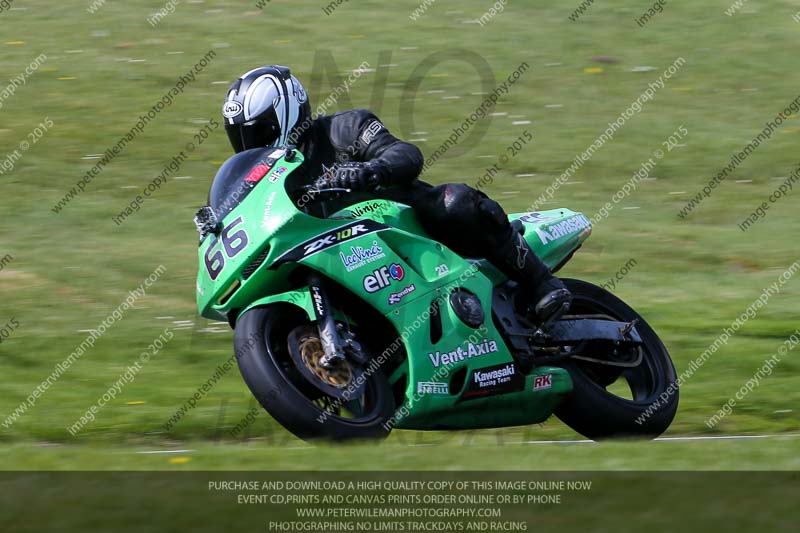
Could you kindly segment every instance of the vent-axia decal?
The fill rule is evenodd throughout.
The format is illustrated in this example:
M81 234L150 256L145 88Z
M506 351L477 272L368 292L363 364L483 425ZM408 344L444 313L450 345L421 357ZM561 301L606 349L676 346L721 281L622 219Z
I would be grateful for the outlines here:
M434 367L446 366L463 361L470 358L480 357L486 355L498 352L499 348L497 342L493 340L485 339L476 343L468 342L466 348L460 346L453 350L444 352L437 351L429 354L429 358Z

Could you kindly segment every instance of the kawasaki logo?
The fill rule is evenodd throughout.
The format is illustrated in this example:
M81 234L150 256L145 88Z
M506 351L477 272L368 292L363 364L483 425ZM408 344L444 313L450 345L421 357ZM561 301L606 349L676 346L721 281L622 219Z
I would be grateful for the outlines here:
M591 224L587 218L583 215L579 214L561 222L549 226L545 228L534 228L543 245L562 237L582 230L587 228L591 228Z
M460 346L456 349L448 352L438 352L430 353L429 357L434 367L446 366L463 361L467 359L495 353L499 351L498 344L493 340L487 340L485 339L478 344L468 342L466 350Z
M509 364L502 368L486 372L476 371L473 375L474 382L480 386L495 385L498 381L502 382L506 380L501 378L509 378L515 376L515 367L513 364Z
M465 400L484 398L490 396L509 393L522 390L524 387L525 377L518 372L515 364L510 362L474 370L471 375L465 391L460 399Z

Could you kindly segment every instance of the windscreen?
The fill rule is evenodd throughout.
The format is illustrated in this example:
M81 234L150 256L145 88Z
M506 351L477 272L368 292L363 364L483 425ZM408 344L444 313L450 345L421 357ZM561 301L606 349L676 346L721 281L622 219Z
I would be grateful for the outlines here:
M220 221L246 198L252 190L268 173L274 160L282 156L284 151L276 148L258 148L241 152L228 159L217 172L210 189L208 201Z

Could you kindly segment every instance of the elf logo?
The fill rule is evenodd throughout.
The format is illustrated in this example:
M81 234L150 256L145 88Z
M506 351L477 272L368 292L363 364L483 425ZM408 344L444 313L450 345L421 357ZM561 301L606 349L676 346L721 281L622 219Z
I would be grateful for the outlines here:
M383 266L372 273L363 278L363 286L366 292L370 293L374 293L389 286L392 280L399 281L405 278L404 268L396 262L388 266Z
M286 173L288 169L284 166L283 166L276 168L269 177L268 179L270 183L276 183L284 173Z
M534 381L533 390L535 391L539 390L548 389L552 387L552 374L546 374L539 376L535 377Z

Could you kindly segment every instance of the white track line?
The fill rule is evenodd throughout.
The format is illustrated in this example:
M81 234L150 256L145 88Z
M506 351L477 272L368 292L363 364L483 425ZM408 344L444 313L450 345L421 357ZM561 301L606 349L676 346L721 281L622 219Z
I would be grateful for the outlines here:
M653 440L655 441L667 442L682 441L704 441L727 440L765 439L770 438L799 438L800 434L778 434L774 435L739 435L717 436L697 436L675 437L660 437ZM580 444L593 443L596 441L588 440L543 440L541 441L522 441L517 444Z
M764 439L773 438L800 438L800 434L779 434L775 435L745 435L711 436L661 437L654 439L654 441L670 442L679 441L703 441L726 440ZM590 440L536 440L532 441L523 441L510 444L598 444L594 441ZM194 452L196 450L188 449L180 450L167 450L137 451L136 454L163 454L186 453ZM409 447L432 447L438 445L434 443L422 443L418 444L410 444ZM299 446L297 447L290 447L285 449L311 449L311 446Z
M523 441L517 444L588 444L595 444L595 441L589 440L545 440L541 441Z
M137 454L163 454L182 453L186 453L193 452L196 450L186 449L181 450L164 450L144 451L140 451L134 452Z
M684 441L707 440L734 440L753 439L776 438L795 438L800 437L800 434L778 434L774 435L744 435L722 436L707 436L685 437L662 437L653 439L657 441Z

